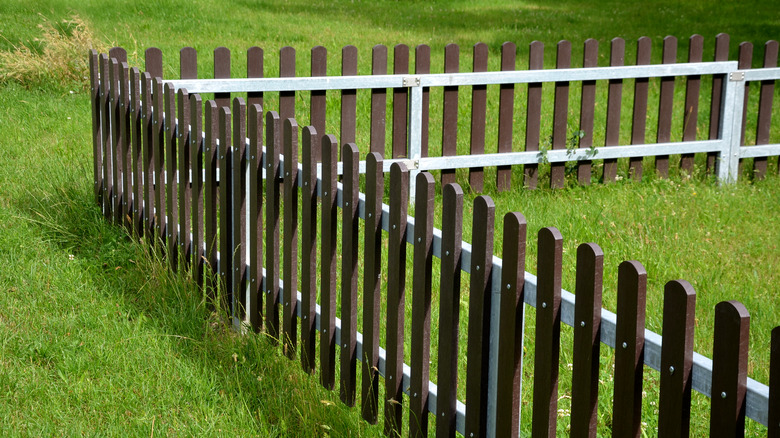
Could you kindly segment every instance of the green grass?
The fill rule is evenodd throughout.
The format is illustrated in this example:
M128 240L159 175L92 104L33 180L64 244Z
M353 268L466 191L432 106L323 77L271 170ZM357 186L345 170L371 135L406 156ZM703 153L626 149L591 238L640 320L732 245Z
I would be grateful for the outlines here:
M363 424L357 410L344 408L336 394L320 390L316 378L306 377L262 336L237 336L225 328L186 279L168 274L158 257L128 238L122 231L105 223L92 201L90 115L87 95L78 84L48 83L25 88L15 83L0 84L0 146L5 154L0 162L0 353L0 425L20 435L65 434L145 434L299 436L304 435L372 436L380 432ZM433 71L441 71L444 43L461 44L461 71L470 71L471 45L482 40L489 45L491 68L496 67L501 43L508 40L518 44L518 68L525 68L528 42L539 39L547 45L545 65L554 66L554 43L565 38L573 41L573 65L581 63L581 42L592 36L601 42L600 65L608 63L608 39L618 36L627 39L627 63L634 61L633 42L642 34L654 38L653 62L659 62L661 37L671 34L681 39L678 60L686 59L687 37L694 32L705 36L705 60L711 59L715 33L730 33L733 60L738 41L753 41L758 64L764 41L780 36L780 25L769 2L718 4L714 2L656 3L653 7L616 1L547 3L470 1L452 2L278 2L240 3L161 1L152 6L85 1L72 6L59 1L9 1L0 14L0 51L25 45L39 52L41 14L53 23L78 13L105 44L127 47L132 65L142 65L143 50L151 45L164 49L166 76L178 75L177 50L188 45L200 50L199 70L210 72L209 52L219 44L233 49L233 74L241 75L246 48L255 44L266 50L266 76L276 75L279 48L289 44L298 50L298 75L307 75L309 48L320 44L329 48L329 74L338 74L340 47L352 43L359 48L359 73L370 72L370 48L375 44L430 44ZM719 300L740 299L752 314L749 376L767 382L769 332L778 319L773 287L780 271L778 177L721 188L697 172L692 181L675 174L669 182L652 177L652 162L646 159L648 180L639 185L625 180L608 186L496 193L489 182L486 190L497 202L497 222L508 211L520 211L528 218L529 271L535 272L535 235L542 226L558 226L564 237L564 288L573 291L573 257L578 243L595 241L605 250L604 307L615 311L616 266L623 260L638 259L648 270L648 328L660 333L661 292L665 281L680 278L690 281L698 292L695 350L711 357L713 308ZM607 433L611 413L611 353L603 353L602 433ZM657 375L649 371L645 409L648 435L653 433ZM533 317L528 317L525 393L532 389ZM709 401L695 397L696 434L706 435ZM561 361L561 395L566 395L569 353L564 346ZM623 118L630 117L631 82L624 86ZM460 139L467 140L469 112L462 109ZM525 395L523 417L530 418L530 396ZM576 86L572 88L571 109L578 108ZM497 230L496 253L500 255L501 229ZM332 133L338 130L338 118L327 126ZM518 87L518 106L524 106L523 91ZM467 212L466 241L470 241L470 219ZM309 103L302 97L297 102L302 110ZM465 172L459 172L459 182L466 184ZM565 411L558 428L565 431ZM437 143L435 131L431 138L432 151ZM338 111L333 98L328 109ZM604 133L597 129L595 145ZM763 430L751 423L751 433Z

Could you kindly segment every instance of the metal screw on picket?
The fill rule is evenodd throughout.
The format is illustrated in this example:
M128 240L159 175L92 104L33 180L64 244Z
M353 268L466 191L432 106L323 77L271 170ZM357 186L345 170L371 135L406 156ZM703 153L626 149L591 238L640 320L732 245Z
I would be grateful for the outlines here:
M445 255L448 256L449 256L450 252L449 251L445 251Z
M419 244L420 241L421 243L421 239L419 236L417 240Z
M670 366L669 369L670 374L673 374L675 370L674 366Z
M511 287L511 284L507 284L506 287L508 289L512 288Z
M624 343L623 341L622 346L625 350L628 346L629 345L625 342Z
M725 392L721 392L721 398L725 399L727 397L727 393L724 391Z
M480 270L480 266L478 264L476 267L477 272L478 271Z
M542 302L542 308L546 308L547 307L547 303L546 302Z
M581 321L580 325L581 327L585 327L586 325L585 321Z

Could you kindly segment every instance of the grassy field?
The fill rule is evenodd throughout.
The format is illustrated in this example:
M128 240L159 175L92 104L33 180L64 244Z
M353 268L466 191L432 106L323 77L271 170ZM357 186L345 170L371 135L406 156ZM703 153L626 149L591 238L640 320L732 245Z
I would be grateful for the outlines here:
M21 435L146 435L373 436L382 432L361 422L358 410L348 409L283 357L264 337L234 335L217 315L210 313L187 281L164 271L160 258L104 222L92 201L90 111L84 80L58 80L56 73L25 86L14 81L0 83L0 229L0 403L0 428ZM671 34L681 39L678 59L684 60L690 33L705 36L705 60L712 56L712 40L719 31L731 34L733 60L738 41L753 41L759 62L764 41L780 37L780 21L770 3L658 2L653 6L615 1L587 2L396 2L238 2L226 7L222 1L160 1L152 5L10 0L0 10L0 50L7 52L24 45L34 54L44 51L39 24L58 23L76 14L86 21L101 48L117 45L127 48L133 65L142 65L142 50L153 45L164 51L166 76L178 74L177 49L189 45L206 54L219 44L233 49L236 76L242 71L246 48L256 44L266 50L267 76L276 74L278 48L288 45L297 48L299 75L307 75L309 48L324 44L331 54L329 74L339 73L338 51L348 43L359 47L359 73L370 72L370 48L376 44L430 44L433 68L440 72L444 44L461 44L461 70L470 70L470 47L481 40L490 46L491 68L496 65L501 44L508 40L518 43L518 67L527 65L527 44L536 39L547 44L546 66L554 66L554 44L563 38L573 41L575 66L581 62L581 42L592 37L601 42L600 66L608 63L608 40L618 36L627 39L627 62L633 61L633 41L644 34L654 39L654 63L660 59L660 39ZM687 278L698 291L696 351L711 356L713 305L728 298L743 301L751 313L750 377L767 382L769 332L780 320L775 296L780 279L780 178L722 188L698 173L691 180L675 174L671 180L654 179L648 167L647 180L639 185L625 180L613 185L497 194L487 183L487 193L496 199L498 219L507 211L521 211L529 221L529 271L535 272L535 235L542 226L557 226L565 238L564 267L572 267L577 244L597 241L605 251L605 308L615 310L616 266L624 259L638 259L648 270L648 328L660 333L661 291L666 280ZM605 370L601 414L605 429L610 421L611 384ZM708 401L695 397L698 435L706 435ZM653 434L653 404L658 387L647 383L647 434ZM561 384L561 430L565 430L567 385ZM533 317L528 319L527 358L532 358ZM573 269L564 269L564 289L573 290ZM561 375L566 373L571 354L563 348ZM210 71L208 56L201 56L199 69ZM532 361L526 362L527 383L531 381ZM530 403L525 403L523 416L530 419ZM603 354L604 369L609 369L610 355Z

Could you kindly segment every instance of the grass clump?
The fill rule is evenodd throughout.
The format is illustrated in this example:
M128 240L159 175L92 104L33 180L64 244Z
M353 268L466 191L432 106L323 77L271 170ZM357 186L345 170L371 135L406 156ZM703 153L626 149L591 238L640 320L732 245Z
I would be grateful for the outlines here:
M91 49L105 52L108 46L97 39L93 32L86 22L77 15L73 15L69 18L54 22L43 17L43 23L37 25L42 35L24 44L12 44L13 49L0 51L0 83L16 82L29 89L37 87L48 88L66 88L82 90L88 88L88 59L85 54Z

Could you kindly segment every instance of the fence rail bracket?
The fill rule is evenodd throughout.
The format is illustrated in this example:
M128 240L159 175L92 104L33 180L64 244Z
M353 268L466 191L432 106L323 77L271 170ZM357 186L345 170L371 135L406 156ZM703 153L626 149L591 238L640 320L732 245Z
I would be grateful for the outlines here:
M403 78L403 86L406 87L419 87L421 83L421 80L419 76L409 76Z
M741 71L737 71L729 73L729 80L733 82L740 82L745 80L745 73Z

